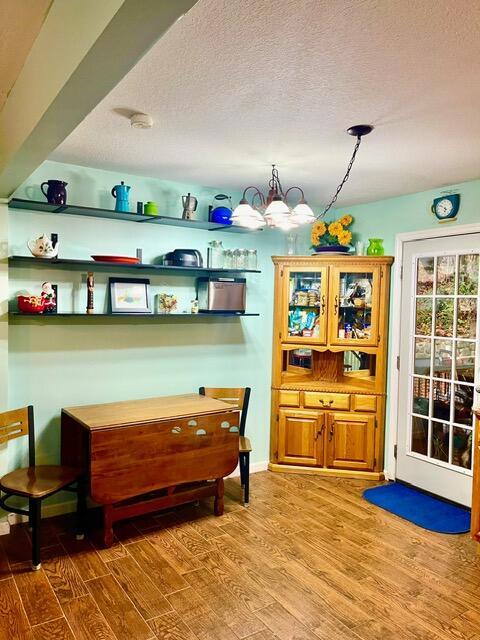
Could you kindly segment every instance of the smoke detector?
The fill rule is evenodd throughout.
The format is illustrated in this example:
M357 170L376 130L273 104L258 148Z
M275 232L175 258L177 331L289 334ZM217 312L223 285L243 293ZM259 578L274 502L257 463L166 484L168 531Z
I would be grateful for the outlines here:
M130 118L130 122L132 127L138 129L147 129L152 128L153 124L153 120L151 116L147 114L139 113L134 113Z

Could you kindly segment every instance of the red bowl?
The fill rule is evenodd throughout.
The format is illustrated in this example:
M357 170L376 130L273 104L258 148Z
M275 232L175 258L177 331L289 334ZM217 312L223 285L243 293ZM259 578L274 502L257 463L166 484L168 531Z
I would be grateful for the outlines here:
M39 296L25 296L21 295L17 297L18 310L24 313L36 314L43 313L44 309L44 300Z

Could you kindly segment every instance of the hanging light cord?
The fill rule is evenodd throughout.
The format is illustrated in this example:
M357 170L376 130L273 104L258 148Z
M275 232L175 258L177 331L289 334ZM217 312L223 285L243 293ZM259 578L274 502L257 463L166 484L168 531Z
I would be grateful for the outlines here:
M336 201L344 185L349 178L352 167L358 150L361 143L362 136L358 135L357 139L352 156L348 165L344 178L338 186L334 195L330 202L326 207L323 212L316 217L316 220L324 218L326 214L330 209Z

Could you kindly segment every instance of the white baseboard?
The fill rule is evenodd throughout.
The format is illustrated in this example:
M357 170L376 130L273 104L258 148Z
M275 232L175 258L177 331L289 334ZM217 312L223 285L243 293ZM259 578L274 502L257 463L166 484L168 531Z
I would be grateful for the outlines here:
M75 511L76 507L76 500L74 499L69 501L42 506L42 518L47 518L65 514ZM0 536L10 534L10 527L16 524L27 522L28 520L27 516L11 513L0 520ZM268 461L261 461L263 462L251 463L250 468L250 474L268 470ZM240 475L238 464L236 468L228 477L230 478L237 477Z
M268 470L268 461L260 461L262 462L250 463L250 474ZM240 475L239 466L238 464L236 468L227 478L239 477Z

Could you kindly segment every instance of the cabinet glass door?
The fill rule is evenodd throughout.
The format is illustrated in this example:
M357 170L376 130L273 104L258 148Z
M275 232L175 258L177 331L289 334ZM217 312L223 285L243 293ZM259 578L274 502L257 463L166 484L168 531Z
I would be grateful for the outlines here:
M376 346L378 342L380 267L376 266L368 267L364 269L353 266L351 267L333 267L331 271L330 308L330 330L329 340L331 344Z
M298 268L288 267L284 271L283 303L282 308L283 319L282 324L282 341L287 342L300 343L304 342L322 344L326 344L326 294L327 268L305 267Z

